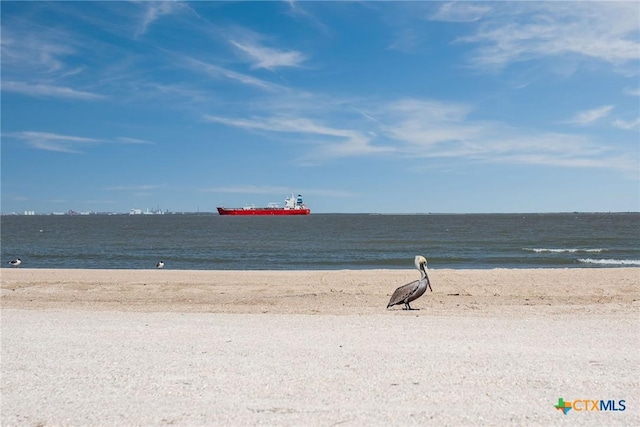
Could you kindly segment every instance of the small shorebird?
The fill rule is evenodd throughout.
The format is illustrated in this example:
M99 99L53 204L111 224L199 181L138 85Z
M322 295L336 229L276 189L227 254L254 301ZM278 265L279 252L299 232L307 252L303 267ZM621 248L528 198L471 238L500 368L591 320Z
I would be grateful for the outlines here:
M17 259L9 261L8 263L12 266L14 267L18 267L21 263L22 262L18 257Z
M396 305L405 304L405 310L414 310L410 307L409 303L415 300L424 294L427 288L427 287L432 291L427 271L427 261L425 257L421 256L415 256L414 263L417 269L420 271L421 275L420 279L399 287L393 293L387 306L387 308Z
M161 269L164 267L164 263L163 261L159 261L156 265L156 268Z

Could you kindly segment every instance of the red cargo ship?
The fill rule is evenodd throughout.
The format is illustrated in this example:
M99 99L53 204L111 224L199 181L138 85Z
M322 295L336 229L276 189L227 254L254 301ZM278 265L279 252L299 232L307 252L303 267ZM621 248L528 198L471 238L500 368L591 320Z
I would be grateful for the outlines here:
M220 215L257 215L261 216L278 215L310 215L310 210L302 200L302 196L298 195L296 200L292 193L291 197L285 199L285 207L278 207L278 205L274 203L270 203L267 207L259 207L249 206L241 208L230 208L218 207L217 210Z

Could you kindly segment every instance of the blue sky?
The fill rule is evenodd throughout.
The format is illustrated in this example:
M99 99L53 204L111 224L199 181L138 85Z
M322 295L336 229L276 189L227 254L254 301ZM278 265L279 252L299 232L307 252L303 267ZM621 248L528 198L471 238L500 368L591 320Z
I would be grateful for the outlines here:
M2 212L106 211L126 212L133 208L179 211L215 211L215 207L280 202L291 192L302 194L313 212L375 212L380 213L457 212L639 211L640 203L640 4L601 2L486 2L1 2L2 13Z

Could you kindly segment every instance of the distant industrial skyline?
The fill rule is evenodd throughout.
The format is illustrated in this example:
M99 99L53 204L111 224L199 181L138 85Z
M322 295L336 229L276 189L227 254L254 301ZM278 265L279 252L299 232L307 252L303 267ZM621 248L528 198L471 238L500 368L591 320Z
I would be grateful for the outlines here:
M2 149L1 212L121 212L158 207L174 212L215 212L216 206L264 205L283 201L290 193L302 194L313 213L360 213L597 212L640 210L640 3L630 2L285 2L2 2Z

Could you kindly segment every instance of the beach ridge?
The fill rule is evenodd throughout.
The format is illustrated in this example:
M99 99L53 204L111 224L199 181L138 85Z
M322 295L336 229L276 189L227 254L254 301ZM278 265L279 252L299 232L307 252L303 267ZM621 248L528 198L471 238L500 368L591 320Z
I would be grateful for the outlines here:
M287 271L167 270L29 269L17 268L1 270L2 307L33 309L46 308L78 308L103 310L297 314L370 314L402 311L398 307L385 310L389 297L395 288L418 278L416 270L291 270ZM433 289L415 302L415 307L423 309L420 314L493 313L504 309L529 311L533 308L571 311L582 306L590 306L593 310L616 311L638 310L640 302L640 268L621 268L500 269L482 270L461 270L443 269L429 270Z

